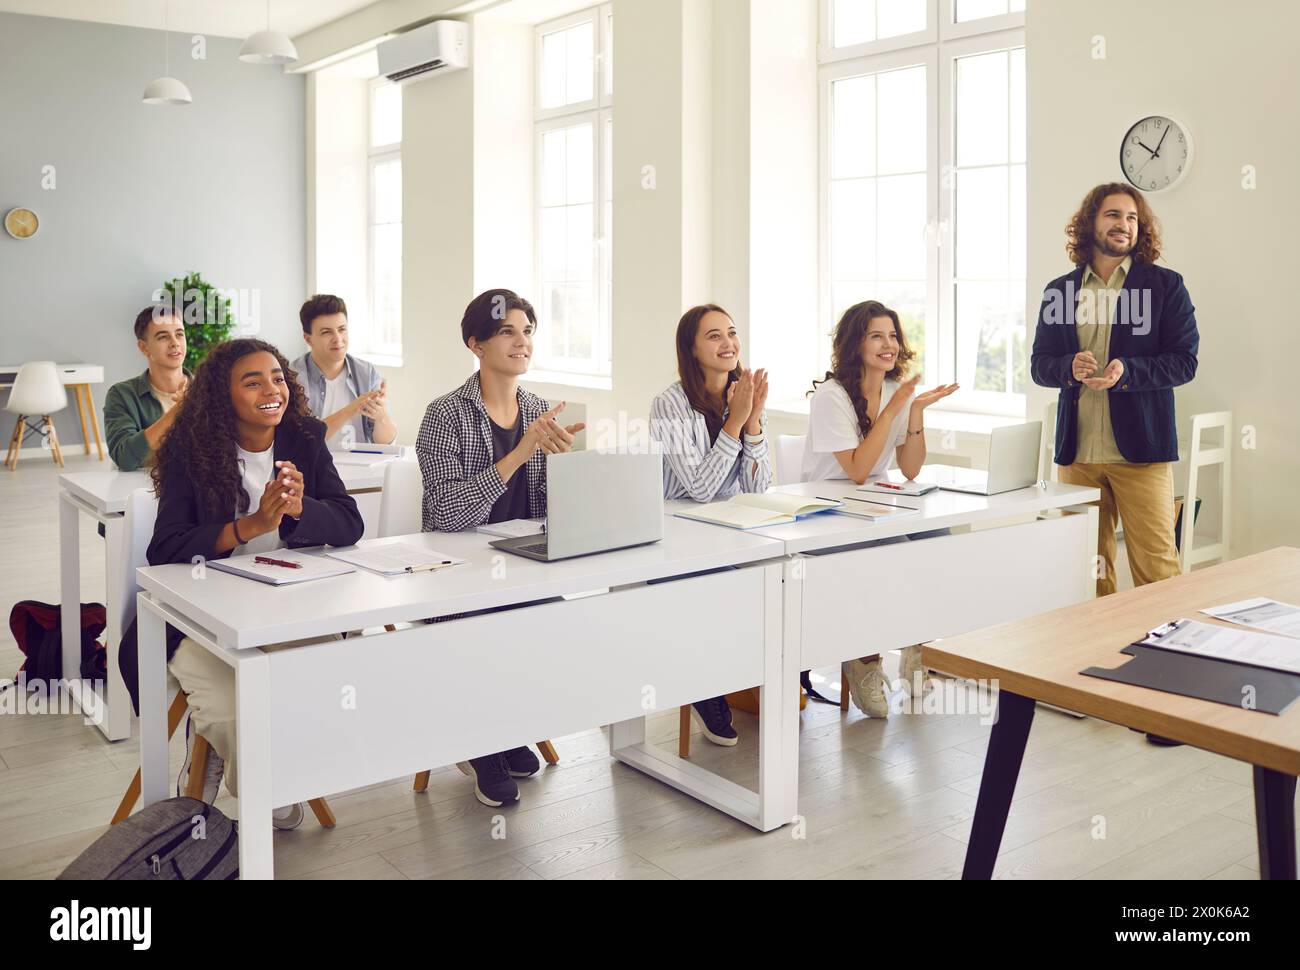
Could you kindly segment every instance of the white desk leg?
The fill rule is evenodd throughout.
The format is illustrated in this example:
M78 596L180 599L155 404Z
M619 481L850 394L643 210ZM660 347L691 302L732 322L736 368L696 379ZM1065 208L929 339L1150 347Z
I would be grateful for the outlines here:
M759 750L760 772L758 794L758 820L761 831L770 831L790 821L794 813L794 794L788 786L788 761L793 758L797 769L797 719L793 747L787 740L787 715L792 703L797 717L799 683L797 667L791 679L786 668L783 644L783 576L789 564L778 563L764 567L764 681L760 688L759 719Z
M99 694L102 706L100 728L109 742L129 738L131 729L128 691L118 668L118 650L122 634L122 619L134 586L133 578L123 576L119 567L123 561L124 516L111 516L104 521L106 545L106 603L107 673L106 682Z
M270 681L269 658L259 650L249 650L236 664L237 779L239 808L239 859L241 879L273 879L273 852L271 751L270 746Z
M788 702L783 710L781 733L785 756L782 763L784 787L788 819L792 820L798 812L797 802L799 773L800 716L799 699L801 692L799 685L802 668L802 606L805 560L800 556L785 561L781 593L782 653L783 675Z
M645 730L646 719L642 717L608 725L610 752L611 756L616 756L620 749L644 743L646 735Z
M166 692L167 682L165 622L147 605L146 594L139 593L137 614L140 721L140 746L142 801L145 806L166 798L168 793L168 744L166 716Z
M62 639L63 675L66 681L79 677L80 661L80 585L79 510L64 494L60 492L59 512L60 574L60 619Z

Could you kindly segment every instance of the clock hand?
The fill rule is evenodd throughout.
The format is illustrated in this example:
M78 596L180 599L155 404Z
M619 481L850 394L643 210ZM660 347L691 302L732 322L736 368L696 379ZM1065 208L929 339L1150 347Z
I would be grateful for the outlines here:
M1152 154L1153 158L1157 153L1157 149L1152 149L1139 140L1138 144Z
M1161 138L1156 147L1155 154L1158 156L1160 148L1162 147L1163 143L1169 132L1171 126L1167 126Z

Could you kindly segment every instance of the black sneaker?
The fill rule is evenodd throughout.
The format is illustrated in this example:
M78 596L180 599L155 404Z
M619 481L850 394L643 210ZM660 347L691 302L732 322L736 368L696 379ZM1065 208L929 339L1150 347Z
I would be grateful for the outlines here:
M514 778L527 777L536 774L540 769L540 761L527 745L504 752L503 756L506 761L509 775Z
M475 779L475 794L479 801L488 807L497 807L517 801L519 797L518 787L511 777L503 754L497 753L457 764L461 772Z
M732 724L732 712L724 696L719 696L692 704L692 718L701 728L706 738L712 743L723 746L735 746L739 737Z

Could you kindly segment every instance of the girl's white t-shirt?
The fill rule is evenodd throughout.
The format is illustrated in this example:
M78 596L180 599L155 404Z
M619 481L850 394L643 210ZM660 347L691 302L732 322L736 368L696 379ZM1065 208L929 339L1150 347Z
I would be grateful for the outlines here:
M862 439L857 417L848 394L840 382L832 378L819 385L811 398L809 428L801 471L801 481L811 481L848 478L834 453L857 448ZM896 447L905 443L907 438L908 411L904 409L894 420L891 427L892 444L885 447L868 477L884 474L895 456ZM880 407L882 412L899 387L898 381L887 379L883 382Z
M241 470L241 486L249 500L245 516L256 512L261 502L265 487L274 474L274 444L261 453L248 452L237 445L237 452ZM277 529L235 547L231 556L263 553L285 547Z

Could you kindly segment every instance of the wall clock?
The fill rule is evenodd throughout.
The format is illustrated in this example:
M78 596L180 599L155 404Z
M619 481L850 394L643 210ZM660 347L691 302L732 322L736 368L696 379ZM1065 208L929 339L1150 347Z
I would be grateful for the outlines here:
M1191 135L1186 126L1174 119L1161 115L1152 115L1135 122L1125 134L1120 150L1120 164L1124 175L1130 184L1145 192L1158 192L1174 187L1184 179L1190 170L1193 151Z
M11 236L17 239L27 239L36 233L39 227L39 221L35 213L28 209L20 207L15 207L6 214L4 220L4 227Z

